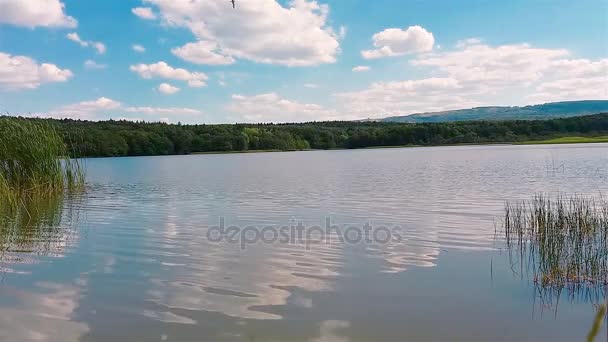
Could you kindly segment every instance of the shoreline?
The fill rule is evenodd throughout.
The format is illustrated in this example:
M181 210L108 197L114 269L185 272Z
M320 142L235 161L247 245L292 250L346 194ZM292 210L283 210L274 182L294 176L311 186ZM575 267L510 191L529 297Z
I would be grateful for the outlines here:
M274 149L254 150L232 151L216 151L194 152L187 154L151 155L103 156L98 156L82 157L78 159L118 158L139 157L174 156L203 155L247 154L262 153L292 152L336 151L355 150L386 149L413 148L442 147L471 146L500 146L551 145L580 144L587 144L608 143L608 136L602 136L600 137L569 137L541 140L537 140L518 142L499 142L477 143L448 144L434 145L401 145L373 146L357 148L343 148L321 149L284 150Z

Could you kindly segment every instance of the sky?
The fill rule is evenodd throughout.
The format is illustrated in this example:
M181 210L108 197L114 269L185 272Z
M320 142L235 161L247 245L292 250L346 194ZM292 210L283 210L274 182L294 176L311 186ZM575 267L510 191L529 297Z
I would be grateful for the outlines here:
M523 105L569 100L608 99L608 0L236 0L236 9L226 0L0 0L0 112L8 114L93 120L118 119L191 123L283 122L365 119L491 105Z

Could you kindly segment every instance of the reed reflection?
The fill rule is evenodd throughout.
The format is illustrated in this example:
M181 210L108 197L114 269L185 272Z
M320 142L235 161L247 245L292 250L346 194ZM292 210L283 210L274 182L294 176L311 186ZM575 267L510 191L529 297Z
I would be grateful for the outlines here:
M80 198L75 193L68 196L60 195L36 196L22 196L17 203L0 200L0 269L5 272L15 271L9 266L15 264L36 263L37 258L46 256L57 257L64 256L69 247L73 245L77 238L77 232L75 228L75 222L78 215L74 209L74 203Z

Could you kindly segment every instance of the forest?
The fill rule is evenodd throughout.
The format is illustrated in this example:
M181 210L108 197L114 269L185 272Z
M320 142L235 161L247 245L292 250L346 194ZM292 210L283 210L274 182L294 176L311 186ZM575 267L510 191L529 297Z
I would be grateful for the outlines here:
M574 136L587 137L608 135L608 113L593 115L545 120L483 121L470 121L435 123L347 122L314 122L291 124L241 124L191 125L121 121L87 121L67 119L53 119L0 117L0 126L6 124L6 120L42 120L51 124L63 137L75 157L98 157L186 154L208 152L239 152L259 150L277 150L284 151L318 149L349 149L388 146L426 146L464 144L513 143L551 139Z

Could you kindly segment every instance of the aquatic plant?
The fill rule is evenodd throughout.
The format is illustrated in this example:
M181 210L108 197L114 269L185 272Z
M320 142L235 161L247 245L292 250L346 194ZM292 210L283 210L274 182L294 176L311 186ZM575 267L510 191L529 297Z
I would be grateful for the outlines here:
M558 298L562 290L566 289L571 296L582 295L598 304L605 297L608 284L608 203L601 198L586 197L580 195L551 197L543 194L538 194L530 201L506 202L503 226L505 239L511 262L515 271L519 268L520 274L530 275L543 300L549 301L553 298Z
M587 342L593 342L599 333L604 317L606 314L607 306L606 304L602 304L601 306L600 304L598 311L596 315L591 329L587 337Z
M51 257L59 257L65 255L76 240L78 235L76 228L79 221L79 201L83 199L78 193L71 193L67 196L63 194L53 194L46 196L35 196L21 197L18 205L3 205L0 201L0 281L5 272L10 272L15 270L16 265L24 263L33 263L38 262L38 256Z
M43 195L63 192L67 189L71 189L82 186L84 182L84 171L79 161L69 157L70 152L63 139L52 124L42 120L36 120L7 117L0 117L0 199L16 202L20 196Z

